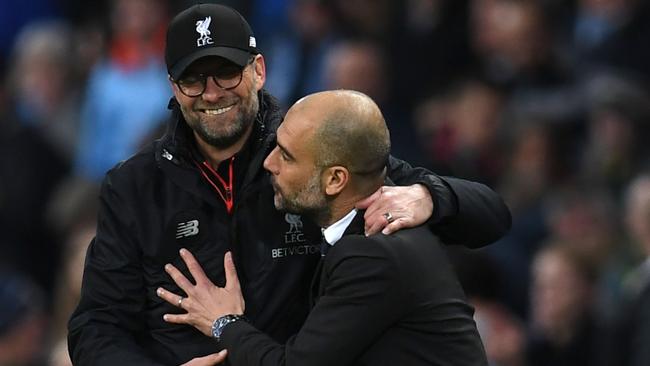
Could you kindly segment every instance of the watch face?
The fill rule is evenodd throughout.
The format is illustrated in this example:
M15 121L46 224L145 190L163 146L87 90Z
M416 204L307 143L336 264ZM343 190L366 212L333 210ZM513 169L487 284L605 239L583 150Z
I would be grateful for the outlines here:
M212 329L212 333L213 337L219 339L219 338L226 323L227 319L226 317L219 317L214 323Z
M225 326L229 324L238 320L243 319L243 316L233 315L227 315L219 318L213 323L212 330L212 335L218 341L222 333Z

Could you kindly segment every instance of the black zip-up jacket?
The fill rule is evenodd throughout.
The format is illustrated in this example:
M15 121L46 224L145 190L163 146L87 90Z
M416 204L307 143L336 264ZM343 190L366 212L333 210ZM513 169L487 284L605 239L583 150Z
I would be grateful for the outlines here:
M229 214L223 201L202 175L196 163L200 158L193 143L193 137L174 100L169 104L173 111L167 134L108 172L102 185L97 233L87 252L80 302L69 323L69 349L74 365L112 366L141 365L178 365L190 359L219 351L219 345L190 326L169 324L162 320L163 314L181 312L156 296L156 288L161 287L183 294L163 269L165 263L172 263L191 278L178 253L179 248L187 248L195 255L210 279L217 285L224 286L223 255L230 249L233 253L246 302L246 315L254 325L281 343L300 328L309 310L308 293L313 272L319 257L320 228L298 216L276 211L273 204L273 190L262 163L275 144L275 131L283 118L277 102L263 90L260 95L260 108L251 137L234 161L234 210ZM443 179L423 169L414 169L404 162L391 158L389 165L389 177L398 184L424 183L434 196L435 213L430 222L433 231L446 243L458 243L471 247L480 247L499 239L510 227L510 213L497 194L481 184L450 178Z

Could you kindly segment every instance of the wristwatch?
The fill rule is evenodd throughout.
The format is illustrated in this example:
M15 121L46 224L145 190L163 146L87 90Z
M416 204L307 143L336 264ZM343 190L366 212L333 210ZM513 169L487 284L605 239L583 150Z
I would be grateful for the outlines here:
M240 315L228 314L230 315L225 315L216 319L213 323L211 329L213 338L219 341L224 329L228 324L241 320L247 321L247 319L244 315Z

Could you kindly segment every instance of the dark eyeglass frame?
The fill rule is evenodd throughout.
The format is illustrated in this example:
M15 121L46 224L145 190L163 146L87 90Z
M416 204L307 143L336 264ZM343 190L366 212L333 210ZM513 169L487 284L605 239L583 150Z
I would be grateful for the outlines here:
M212 79L215 84L220 88L224 90L231 90L239 86L242 83L244 70L256 60L256 56L252 56L247 62L234 76L227 79L220 79L218 75L211 75L200 73L191 75L197 77L197 79L194 86L201 86L200 92L192 93L188 91L189 86L183 84L183 77L176 80L170 78L178 87L181 92L188 97L194 98L199 97L205 92L207 85L207 81L208 77ZM222 83L227 80L229 85L236 78L237 82L231 86L224 87Z

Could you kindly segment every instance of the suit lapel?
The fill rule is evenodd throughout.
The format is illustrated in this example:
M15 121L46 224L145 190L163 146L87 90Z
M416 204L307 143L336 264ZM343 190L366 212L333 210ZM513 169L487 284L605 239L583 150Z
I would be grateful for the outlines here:
M318 263L311 282L310 293L310 306L313 308L320 296L324 293L327 282L326 274L323 269L326 256L322 255ZM344 232L343 236L358 234L363 234L365 230L365 223L364 216L365 210L359 210L350 224ZM325 241L324 237L321 237L321 247L331 249L331 246Z
M322 274L322 269L324 261L324 257L321 257L318 263L311 282L310 289L309 297L310 308L313 308L315 306L316 302L320 296L320 286Z
M343 236L350 235L360 234L364 234L365 230L365 222L364 218L365 210L359 210L353 219L344 232Z

